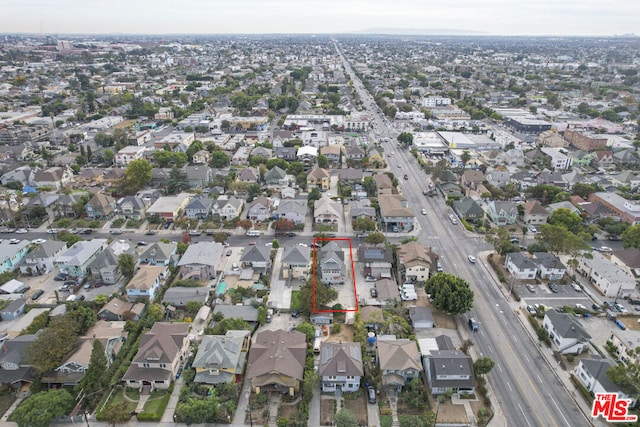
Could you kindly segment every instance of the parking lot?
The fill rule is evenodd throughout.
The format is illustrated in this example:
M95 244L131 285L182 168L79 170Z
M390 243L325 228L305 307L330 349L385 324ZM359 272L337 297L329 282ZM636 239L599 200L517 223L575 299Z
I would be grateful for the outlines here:
M557 292L553 292L547 285L538 284L536 285L517 285L514 287L518 295L529 304L542 304L552 308L556 308L566 306L573 306L580 304L590 309L593 303L590 298L581 291L577 291L569 285L557 285Z

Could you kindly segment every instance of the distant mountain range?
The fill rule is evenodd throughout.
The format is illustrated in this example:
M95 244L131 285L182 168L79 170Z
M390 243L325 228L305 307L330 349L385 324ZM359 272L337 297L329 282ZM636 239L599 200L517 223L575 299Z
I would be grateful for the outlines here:
M349 32L355 34L373 34L396 35L486 35L490 33L478 31L473 31L457 29L425 29L403 28L371 28Z

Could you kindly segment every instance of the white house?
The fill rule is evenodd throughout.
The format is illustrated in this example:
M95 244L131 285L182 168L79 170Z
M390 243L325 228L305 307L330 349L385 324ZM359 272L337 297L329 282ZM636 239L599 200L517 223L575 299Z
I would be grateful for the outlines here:
M516 252L514 253L508 253L505 258L505 267L514 278L521 280L535 279L538 271L538 268L535 262L520 252Z
M115 154L114 159L114 164L118 166L126 166L130 164L133 160L142 159L146 150L146 146L125 146Z
M636 280L624 270L615 265L607 256L599 252L593 252L593 259L579 258L578 272L582 274L607 297L620 298L631 295L635 292Z
M559 352L563 354L577 354L581 353L588 348L591 337L580 324L573 315L565 313L560 313L553 309L546 312L543 322L543 328L547 331L552 342L552 347Z
M578 365L574 370L575 375L592 394L603 393L617 393L619 399L631 399L629 406L635 406L636 400L622 391L619 386L613 383L606 374L607 370L612 367L616 366L615 362L605 359L595 357L593 358L581 359Z

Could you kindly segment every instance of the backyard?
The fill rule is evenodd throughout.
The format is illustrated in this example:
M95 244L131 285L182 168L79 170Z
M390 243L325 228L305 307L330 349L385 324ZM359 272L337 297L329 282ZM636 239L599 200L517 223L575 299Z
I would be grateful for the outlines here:
M361 390L355 393L345 393L344 395L343 406L350 411L355 415L358 421L359 425L368 425L367 408L367 400L364 392Z

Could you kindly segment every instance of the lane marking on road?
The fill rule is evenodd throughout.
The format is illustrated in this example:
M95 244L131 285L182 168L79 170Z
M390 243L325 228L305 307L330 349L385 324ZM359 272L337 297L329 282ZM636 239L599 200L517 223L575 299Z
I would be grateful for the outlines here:
M543 383L543 381L539 375L537 373L536 375L540 383Z
M511 387L510 382L508 382L506 383L510 391L513 392L513 388Z
M488 349L490 353L493 353L493 350L491 346L488 346Z
M530 362L530 360L526 354L524 354L525 360L528 362Z
M500 372L503 372L503 369L500 364L497 364L498 368L499 368Z
M513 338L515 342L518 342L518 340L516 336L517 335L512 335ZM526 359L526 354L525 357ZM528 362L528 359L527 360Z
M522 414L524 419L527 423L527 425L531 427L531 423L528 420L528 419L525 414L523 410L523 409L519 403L518 402L518 406Z
M563 411L560 409L558 405L550 394L548 394L551 399L550 399L556 407L558 410L558 411L567 425L567 426L571 426L571 425L568 421L564 415Z

